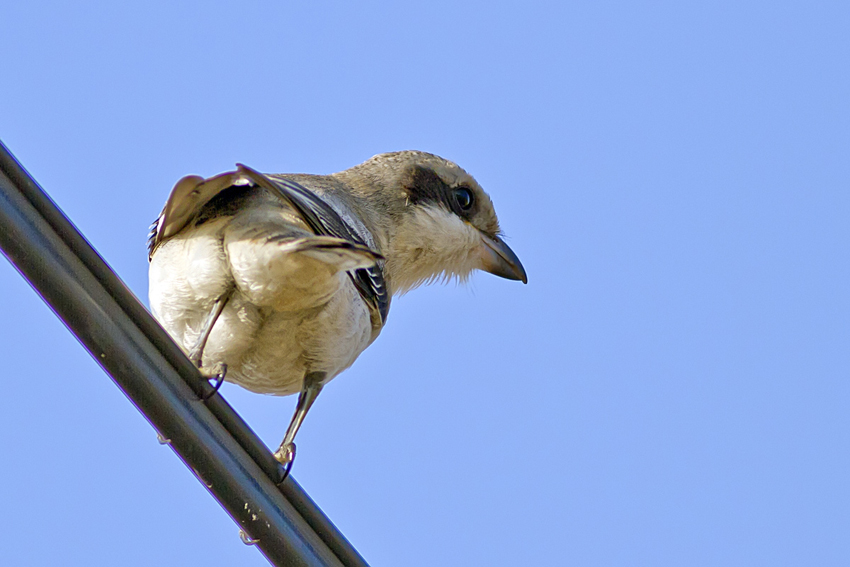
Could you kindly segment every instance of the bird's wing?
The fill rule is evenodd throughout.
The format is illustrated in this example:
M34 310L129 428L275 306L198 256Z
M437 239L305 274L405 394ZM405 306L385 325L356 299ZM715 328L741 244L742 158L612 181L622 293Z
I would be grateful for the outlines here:
M178 181L171 193L160 216L152 226L148 244L150 258L158 245L179 232L197 218L206 204L223 191L235 186L260 186L290 205L317 235L336 237L366 248L366 242L333 208L315 194L296 182L278 177L272 178L239 163L237 172L226 173L207 179L196 176L187 176ZM347 272L371 312L373 328L379 330L386 321L390 300L383 273L383 256L373 251L378 262L370 267Z
M329 205L314 193L298 183L281 177L271 177L238 163L238 172L291 205L316 234L340 238L362 246L368 246L363 238ZM390 299L383 273L383 262L379 261L370 267L358 269L353 272L348 272L355 286L373 314L373 327L380 328L385 323L390 303ZM376 257L383 259L379 254L375 253Z
M236 172L229 172L207 179L194 175L184 177L177 182L172 190L160 215L151 227L148 241L149 261L157 246L162 242L178 233L192 221L196 218L206 204L222 191L235 185L246 185L250 182Z

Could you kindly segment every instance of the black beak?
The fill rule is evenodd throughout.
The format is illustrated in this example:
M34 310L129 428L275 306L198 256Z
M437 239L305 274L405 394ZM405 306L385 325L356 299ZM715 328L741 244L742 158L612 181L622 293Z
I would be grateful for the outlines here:
M527 275L519 259L507 244L498 237L493 238L482 233L483 244L481 248L482 270L503 278L521 281L527 285Z

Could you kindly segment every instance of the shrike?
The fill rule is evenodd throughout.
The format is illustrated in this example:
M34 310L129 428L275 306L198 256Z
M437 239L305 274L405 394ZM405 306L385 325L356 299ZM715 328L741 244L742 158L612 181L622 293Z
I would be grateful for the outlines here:
M475 268L526 284L526 273L515 253L500 238L499 224L491 200L476 181L455 163L425 152L405 151L378 155L357 166L331 175L263 174L244 166L208 179L190 175L177 182L152 230L149 246L150 304L154 315L198 367L208 376L217 374L254 392L279 395L300 393L294 415L275 457L289 470L295 454L294 439L304 417L324 385L349 366L377 337L385 323L392 296L436 280L466 279Z

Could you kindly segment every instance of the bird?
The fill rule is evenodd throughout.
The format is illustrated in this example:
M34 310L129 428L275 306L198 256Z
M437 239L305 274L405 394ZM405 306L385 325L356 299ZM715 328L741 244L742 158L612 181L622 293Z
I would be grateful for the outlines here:
M451 161L423 151L382 153L354 167L329 175L297 174L264 174L244 165L207 179L193 174L178 180L153 226L149 238L149 297L152 314L205 376L222 378L254 392L283 396L299 393L296 409L280 445L274 455L288 473L295 458L295 437L314 401L327 383L350 366L378 336L385 325L392 297L428 283L453 280L466 281L475 269L527 284L526 272L515 252L505 243L491 199L471 175Z

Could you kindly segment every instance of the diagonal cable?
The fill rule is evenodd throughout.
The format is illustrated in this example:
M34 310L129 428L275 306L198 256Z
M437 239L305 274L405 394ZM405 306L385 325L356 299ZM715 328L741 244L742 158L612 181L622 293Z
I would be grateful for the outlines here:
M198 400L212 389L180 349L0 141L0 249L114 381L196 475L274 566L369 566L291 476L278 486L283 469L260 439L218 393L205 403Z

